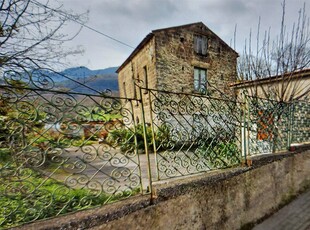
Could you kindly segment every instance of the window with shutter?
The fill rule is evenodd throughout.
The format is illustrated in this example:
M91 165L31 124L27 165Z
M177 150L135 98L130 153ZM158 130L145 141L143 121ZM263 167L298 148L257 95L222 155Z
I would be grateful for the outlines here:
M207 55L207 53L208 41L206 37L200 36L195 36L194 39L194 48L196 53L202 55Z

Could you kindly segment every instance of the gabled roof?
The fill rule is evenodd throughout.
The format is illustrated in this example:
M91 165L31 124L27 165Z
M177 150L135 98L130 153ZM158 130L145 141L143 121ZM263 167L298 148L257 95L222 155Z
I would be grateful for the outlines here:
M134 57L157 33L168 30L180 29L190 27L194 25L201 26L205 27L206 28L221 41L222 44L227 47L231 50L238 55L238 53L234 50L226 43L211 30L205 25L201 22L197 22L195 23L187 24L178 26L165 28L159 29L154 30L145 37L139 44L125 61L116 71L117 73L127 65Z
M282 80L289 81L287 80L292 80L296 78L305 78L310 77L310 68L306 69L304 69L293 72L289 72L281 75L277 75L268 77L251 80L246 80L239 82L234 83L229 86L231 87L240 88L249 87L254 85L258 85L267 84L275 82Z
M139 44L130 55L125 61L116 71L116 73L119 73L120 70L124 68L124 66L126 66L140 50L149 42L154 35L153 33L149 33Z
M195 25L202 25L206 27L202 22L194 22L196 23L192 23L176 26L170 27L157 29L152 31L153 33L160 32L167 30L179 29L189 27Z
M238 55L238 53L225 42L215 33L202 22L195 22L197 23L192 23L178 26L165 28L154 30L153 29L152 33L161 32L167 30L180 29L188 27L195 25L199 26L203 26L204 27L211 32L214 36L218 38L221 43L232 51Z

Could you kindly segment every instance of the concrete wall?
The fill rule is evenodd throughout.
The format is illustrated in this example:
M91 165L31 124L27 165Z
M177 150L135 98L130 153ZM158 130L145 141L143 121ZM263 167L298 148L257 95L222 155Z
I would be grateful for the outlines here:
M275 100L291 101L296 100L302 100L310 102L310 94L309 96L310 88L310 76L309 72L307 76L299 77L296 73L296 77L287 78L283 81L280 77L276 80L270 81L269 82L267 78L266 81L258 82L252 81L255 82L251 84L247 84L241 85L243 84L233 86L235 89L239 99L243 101L244 95L257 97Z
M157 198L150 204L147 196L136 197L100 208L77 213L54 219L39 222L22 227L19 229L88 229L136 229L235 229L239 229L252 223L271 213L299 193L310 186L310 151L308 147L308 150L300 150L288 153L271 155L249 160L251 167L238 168L217 172L209 173L185 179L172 181L156 186L157 192Z

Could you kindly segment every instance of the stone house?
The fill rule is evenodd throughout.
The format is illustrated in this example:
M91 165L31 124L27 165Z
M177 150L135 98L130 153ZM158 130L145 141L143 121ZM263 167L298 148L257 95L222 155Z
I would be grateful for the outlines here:
M117 70L118 76L120 96L135 97L135 89L133 80L138 79L143 81L146 88L157 89L163 89L168 91L192 93L206 93L213 91L213 87L217 88L226 93L230 91L228 84L236 81L236 65L238 54L213 32L201 22L169 28L155 30L148 34L125 61Z
M238 53L230 47L219 37L205 25L201 22L196 23L161 29L154 30L146 36L121 66L117 69L120 97L128 98L135 98L139 97L139 89L135 86L135 82L139 81L143 83L144 88L192 94L217 96L224 95L233 95L233 91L228 85L236 81L237 77L236 68ZM146 90L143 90L143 97L144 105L147 109L149 101Z

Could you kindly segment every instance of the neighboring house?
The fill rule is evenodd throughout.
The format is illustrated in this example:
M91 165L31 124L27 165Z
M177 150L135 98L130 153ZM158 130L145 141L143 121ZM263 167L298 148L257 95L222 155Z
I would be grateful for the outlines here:
M297 100L310 101L310 68L302 70L277 76L273 76L254 80L243 81L236 83L230 85L241 98L244 95L253 96L257 96L262 98L276 100L280 100L285 102Z
M309 142L310 136L310 69L306 69L277 76L273 76L260 79L243 81L230 85L235 91L238 96L239 100L246 102L248 108L250 122L248 126L248 136L250 152L255 153L268 153L279 150L283 150L287 148L288 143L298 143ZM245 96L249 96L249 100L244 100ZM262 98L256 101L256 97ZM276 101L281 102L276 104Z
M134 85L137 80L142 81L145 88L193 94L199 94L216 96L220 96L220 94L233 95L233 91L229 88L229 84L235 82L237 78L236 68L238 53L231 48L220 38L206 26L201 22L191 24L162 29L155 30L148 34L125 61L117 70L120 96L127 98L138 98L138 88ZM148 100L147 95L143 95L144 97L146 108L148 105ZM142 93L146 94L145 89Z

